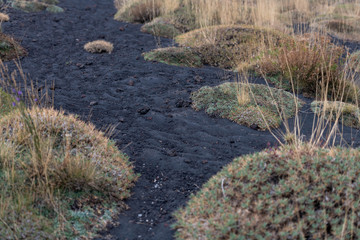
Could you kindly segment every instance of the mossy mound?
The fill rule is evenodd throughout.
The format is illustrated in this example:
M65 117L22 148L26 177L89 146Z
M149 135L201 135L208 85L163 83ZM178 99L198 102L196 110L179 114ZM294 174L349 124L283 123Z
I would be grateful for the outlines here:
M68 115L53 109L40 109L35 107L27 111L20 107L0 120L0 204L3 208L0 212L0 239L73 239L93 237L94 233L106 225L115 214L126 207L122 200L130 196L130 189L137 177L133 171L133 167L126 156L101 132L96 130L94 125L83 122L73 115Z
M332 120L330 121L335 121L337 117L337 115L340 115L339 121L344 125L346 126L360 129L360 109L357 105L336 101L332 101L324 103L325 102L319 101L314 101L311 103L311 107L312 111L318 114L323 114L324 112L326 118Z
M194 30L176 37L176 42L182 46L190 47L199 52L200 52L204 63L214 66L229 69L237 69L244 65L251 65L254 61L258 54L262 51L270 49L278 44L282 40L287 39L286 36L274 30L263 29L250 26L240 25L235 26L216 26Z
M294 148L288 145L277 149L266 150L262 152L237 158L220 172L209 180L197 194L192 196L186 207L175 213L177 222L173 227L177 230L176 239L207 239L211 240L230 239L360 239L360 149L335 148L331 149L314 149L306 146Z
M11 2L11 6L14 8L22 10L26 12L37 12L46 10L47 11L53 13L59 13L65 11L60 7L56 6L57 3L58 5L58 0L41 0L37 1L17 0L13 0L9 2Z
M159 16L160 14L161 1L159 0L136 0L134 1L133 1L129 4L124 4L117 12L114 17L115 20L128 22L133 23L143 23L148 22Z
M295 115L296 109L295 98L298 102L298 108L301 108L303 103L292 94L279 89L271 88L264 85L255 84L225 83L215 87L210 87L206 86L193 93L191 97L193 102L192 107L198 111L204 109L206 113L224 118L229 119L239 124L251 127L251 128L263 131L267 130L269 125L270 128L276 128L280 126L284 118L289 118Z
M160 17L156 18L152 21L143 25L141 28L141 31L147 33L152 34L156 36L169 38L173 38L181 34L181 31L174 26L175 25L170 22L172 21L163 17Z
M203 65L200 57L190 49L185 47L170 47L166 48L162 48L153 50L149 52L143 54L145 60L150 61L155 61L167 64L176 66L195 67L200 67Z
M4 61L8 61L11 60L16 59L19 57L21 57L27 54L26 50L22 47L20 46L18 42L11 37L6 35L2 33L0 33L0 59Z

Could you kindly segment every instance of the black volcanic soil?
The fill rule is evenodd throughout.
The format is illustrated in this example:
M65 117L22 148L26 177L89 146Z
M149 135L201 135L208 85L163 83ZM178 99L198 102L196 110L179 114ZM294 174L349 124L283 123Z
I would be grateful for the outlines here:
M140 25L122 23L112 20L115 12L112 0L61 0L60 6L64 8L66 12L54 15L45 12L35 13L25 13L10 9L11 22L3 24L4 31L20 40L30 54L21 61L25 72L30 74L32 79L41 86L46 80L48 84L55 82L54 98L56 107L78 115L93 122L99 128L105 128L111 125L117 125L116 129L118 133L115 138L120 149L127 153L141 176L133 190L133 196L126 201L130 209L124 212L116 219L115 224L102 233L101 239L155 239L162 240L173 239L174 231L169 227L173 221L171 213L186 203L190 194L196 192L207 180L235 157L264 149L268 143L274 144L275 140L269 132L260 132L234 123L227 120L211 117L202 112L196 112L190 108L190 92L206 85L216 85L233 78L232 74L219 69L207 67L197 69L170 66L163 64L144 61L140 53L156 48L159 43L163 46L173 45L172 40L159 38L140 32ZM86 52L82 47L86 42L99 39L104 39L113 43L115 48L112 54L95 55ZM306 106L302 113L304 134L309 134L312 124L312 116ZM354 145L359 146L358 130L345 128L345 139L355 140Z

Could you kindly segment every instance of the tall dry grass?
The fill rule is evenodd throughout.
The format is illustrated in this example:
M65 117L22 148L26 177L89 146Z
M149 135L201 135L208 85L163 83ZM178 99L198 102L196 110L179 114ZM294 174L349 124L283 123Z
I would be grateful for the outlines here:
M148 8L140 11L135 11L134 14L149 13L158 13L152 16L163 15L170 15L181 8L184 11L195 17L195 22L198 27L202 27L218 25L245 24L279 29L291 31L294 24L314 22L317 18L331 15L352 16L358 16L360 10L359 6L360 0L347 0L343 1L337 0L115 0L115 6L121 11L125 11L131 6L142 6L142 8ZM344 8L341 4L351 4ZM141 18L149 20L147 15Z

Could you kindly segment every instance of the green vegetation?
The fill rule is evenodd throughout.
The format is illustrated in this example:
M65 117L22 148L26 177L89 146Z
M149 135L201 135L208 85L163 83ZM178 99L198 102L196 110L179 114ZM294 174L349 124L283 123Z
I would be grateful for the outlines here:
M141 29L142 32L144 32L152 34L155 36L170 38L173 38L181 34L181 31L174 26L171 21L167 19L162 17L157 17L159 18L156 18L152 21L143 25Z
M284 119L287 119L295 115L297 109L295 99L297 100L299 110L302 106L302 102L291 94L282 90L268 87L264 85L256 84L234 83L225 83L215 87L203 87L192 94L193 108L198 111L204 109L209 114L219 116L223 118L227 118L237 123L264 131L268 129L268 125L271 128L275 128L279 127Z
M173 227L177 230L176 235L177 239L209 239L213 240L228 239L358 239L360 235L359 219L360 191L360 150L343 148L323 149L317 149L307 146L296 147L290 146L284 146L277 149L271 149L258 153L237 158L220 172L209 180L197 194L192 196L186 207L182 208L175 214L177 222Z
M105 137L104 133L97 131L92 124L84 123L72 115L68 115L50 108L41 108L34 107L30 110L24 109L20 103L16 102L17 107L13 107L13 111L0 119L1 134L0 161L0 237L7 239L34 239L38 236L42 238L61 238L90 237L113 217L112 216L126 206L120 201L130 196L129 189L137 177L133 172L132 166L125 155L118 150L114 143Z
M166 48L162 48L153 50L149 52L143 54L145 60L150 61L155 61L171 65L179 66L194 67L201 67L202 65L201 58L189 48L181 47L170 47Z
M11 0L10 2L12 7L15 8L20 9L27 12L37 12L46 10L46 11L54 13L59 13L65 11L60 7L59 7L55 5L59 3L57 0L40 0L36 1L32 0L28 1L29 0Z
M332 121L335 121L339 116L339 121L343 123L342 124L346 126L360 129L360 109L357 105L337 101L325 102L318 101L314 101L311 105L311 108L315 113L320 114L324 112L324 116L328 119Z

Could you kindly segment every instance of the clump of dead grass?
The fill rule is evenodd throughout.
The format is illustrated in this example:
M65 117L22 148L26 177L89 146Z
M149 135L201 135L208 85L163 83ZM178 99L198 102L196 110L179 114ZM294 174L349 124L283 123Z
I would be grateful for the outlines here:
M117 20L121 21L132 22L137 22L141 23L148 22L160 15L160 11L161 1L159 0L133 0L131 1L117 1L118 3L119 9L114 18Z
M10 18L8 14L4 13L0 13L0 22L6 22L10 20Z
M89 52L92 53L103 53L105 52L110 54L113 50L113 44L109 42L102 40L97 40L95 41L89 42L84 45L84 49Z
M244 125L259 130L264 131L270 128L277 128L282 124L283 120L294 116L296 112L304 104L299 99L296 104L293 95L280 89L270 88L265 85L244 83L225 83L215 87L203 87L197 91L192 93L192 106L196 111L203 110L210 115L220 116L220 117L229 119L239 124Z
M159 48L143 54L145 60L150 61L155 61L168 64L171 65L177 66L196 67L200 67L203 65L200 57L190 49L185 47L169 47L167 48Z
M305 35L301 38L294 39L293 44L285 44L280 48L264 52L259 58L259 67L258 71L269 80L278 87L298 93L302 93L307 96L316 97L317 92L319 94L325 91L325 95L330 99L336 100L341 98L345 101L353 101L356 97L357 93L350 94L351 82L345 81L343 71L346 61L342 57L345 53L345 49L332 43L328 37L315 34L313 35ZM349 90L344 92L349 95L343 96L341 91L345 88Z

